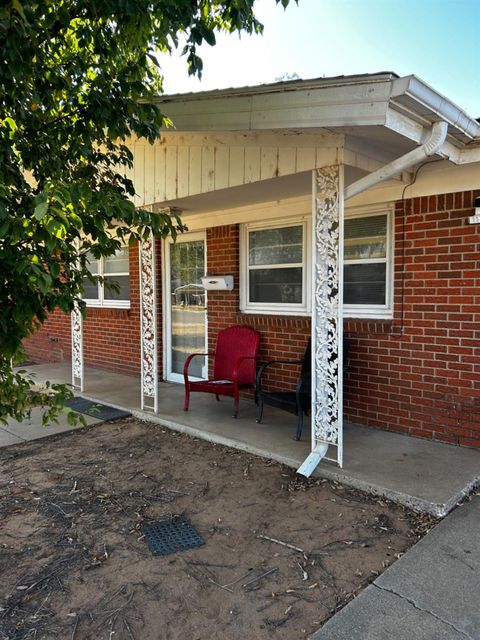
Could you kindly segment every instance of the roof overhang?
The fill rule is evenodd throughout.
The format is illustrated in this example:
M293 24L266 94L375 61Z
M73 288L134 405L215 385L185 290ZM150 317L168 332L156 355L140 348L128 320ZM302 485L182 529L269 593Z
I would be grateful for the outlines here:
M268 136L286 146L297 145L301 136L304 143L315 146L315 140L331 141L333 146L338 146L345 168L345 183L347 187L369 173L373 174L407 156L429 141L434 123L446 123L447 132L443 143L435 149L433 156L445 159L444 165L480 163L480 124L457 106L414 75L401 77L389 71L375 74L289 81L265 85L158 97L155 102L164 114L172 120L174 126L165 130L166 136L182 136L197 140L196 144L214 144L217 139L245 140ZM254 203L297 198L310 191L310 172L299 173L169 200L167 204L178 207L186 213L199 213L249 205ZM409 167L389 178L392 193L410 182Z
M362 139L391 156L407 152L419 144L424 143L434 122L443 121L449 125L445 143L438 154L456 163L480 160L474 153L469 160L462 156L463 149L480 146L480 124L457 106L414 75L402 77L390 72L375 74L291 81L258 86L158 97L155 102L172 121L176 132L211 132L291 131L296 133L318 131L343 134L354 142Z

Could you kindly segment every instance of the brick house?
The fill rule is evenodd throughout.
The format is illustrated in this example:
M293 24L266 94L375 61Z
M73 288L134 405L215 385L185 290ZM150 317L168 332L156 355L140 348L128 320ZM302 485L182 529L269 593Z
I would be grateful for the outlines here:
M83 323L56 312L26 344L30 359L41 362L73 359L74 382L81 387L84 364L142 377L142 407L162 412L157 402L158 380L180 382L186 353L212 348L219 328L244 323L261 331L261 359L298 358L311 334L313 350L312 452L304 468L308 474L322 457L342 462L342 414L348 422L471 447L480 447L480 373L478 366L480 328L480 226L475 220L475 199L480 196L480 124L415 76L401 78L390 72L371 75L294 81L256 87L159 97L159 106L175 123L153 147L140 140L130 142L135 161L131 176L136 188L138 206L178 210L189 230L174 244L164 241L149 242L94 265L97 272L121 282L118 296L100 286L86 289L87 316ZM234 275L233 291L204 291L200 284L205 273ZM341 334L349 337L347 369L342 373ZM271 383L285 386L296 374L286 368ZM194 374L205 377L209 364L203 361Z

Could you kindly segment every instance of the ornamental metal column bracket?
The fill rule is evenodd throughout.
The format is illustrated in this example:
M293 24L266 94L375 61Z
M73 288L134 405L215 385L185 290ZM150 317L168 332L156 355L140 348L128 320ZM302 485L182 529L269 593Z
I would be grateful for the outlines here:
M72 348L72 387L82 392L84 391L84 373L83 350L83 318L78 303L75 303L75 307L71 313L71 326Z
M155 240L152 236L141 242L139 249L140 318L141 346L141 406L142 410L158 411L158 365L157 312L156 271Z
M343 428L342 424L343 402L342 397L343 289L343 166L335 165L313 170L312 203L312 285L313 289L312 304L312 451L297 472L308 477L323 458L334 461L341 467L343 463ZM335 458L325 456L331 446L336 448Z

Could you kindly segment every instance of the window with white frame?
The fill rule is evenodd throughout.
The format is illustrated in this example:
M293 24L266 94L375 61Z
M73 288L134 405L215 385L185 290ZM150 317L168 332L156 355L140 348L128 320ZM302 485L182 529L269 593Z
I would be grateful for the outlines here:
M283 223L276 221L268 225L257 223L249 223L242 226L241 241L241 310L247 312L272 313L286 315L309 313L311 309L310 222L297 220ZM344 238L344 312L347 317L387 318L392 316L392 216L390 211L365 213L348 213L345 219Z
M119 308L126 308L130 307L130 287L129 264L129 252L128 247L122 247L116 251L114 255L96 259L92 257L89 258L89 269L92 274L103 277L103 282L92 283L88 278L84 278L84 291L83 298L88 306ZM115 283L118 288L114 288L108 287L109 283Z
M345 217L344 240L344 310L346 316L355 316L388 317L392 312L391 280L392 266L391 235L391 215L387 212L377 212L366 215L353 215Z
M242 227L242 270L241 307L243 311L270 312L285 314L296 314L309 311L310 290L307 285L309 248L307 223L302 221L268 224L247 224Z

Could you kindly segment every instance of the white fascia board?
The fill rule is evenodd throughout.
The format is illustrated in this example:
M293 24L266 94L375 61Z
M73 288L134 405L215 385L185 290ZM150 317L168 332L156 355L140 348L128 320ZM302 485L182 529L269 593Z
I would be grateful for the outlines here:
M391 87L390 80L331 86L325 86L319 81L317 86L308 86L297 85L296 90L284 91L254 91L246 95L214 93L195 100L193 96L177 96L173 99L158 102L159 107L172 120L177 131L237 131L266 130L287 128L338 127L343 126L384 125Z
M459 164L465 164L476 163L480 162L480 148L473 149L465 149L460 152Z
M195 101L219 97L233 97L265 94L294 92L300 89L305 90L316 89L320 87L326 88L343 86L363 85L367 82L371 84L378 83L388 83L400 77L392 72L379 72L379 73L317 78L288 81L284 81L239 87L209 90L197 92L181 93L157 96L153 101L157 104L178 101L190 100Z
M411 140L419 145L424 144L430 133L431 125L426 123L426 127L392 108L388 109L385 126L391 130ZM435 154L447 158L456 163L459 161L459 150L457 146L458 142L452 136L448 136L441 148ZM455 145L452 140L456 143Z
M480 163L480 145L472 147L468 147L460 150L456 149L455 150L458 154L455 161L458 164L463 164Z
M424 127L424 126L392 108L388 108L385 126L420 145L424 143L428 135L430 127ZM473 147L459 147L459 141L452 135L448 135L447 139L436 153L436 155L447 159L456 164L463 164L476 163L480 161L480 146L474 143Z
M461 109L414 75L400 78L390 72L381 74L298 81L234 89L220 90L171 96L161 96L154 101L164 113L171 118L177 131L241 131L264 130L279 128L296 128L358 126L386 123L388 112L397 111L399 118L397 122L389 120L393 129L419 143L421 138L421 128L426 127L438 120L446 121L450 127L449 137L461 147L470 141L480 139L480 124Z
M427 136L424 126L417 122L393 109L389 108L386 113L385 126L389 129L411 140L417 144L422 144L425 140Z

